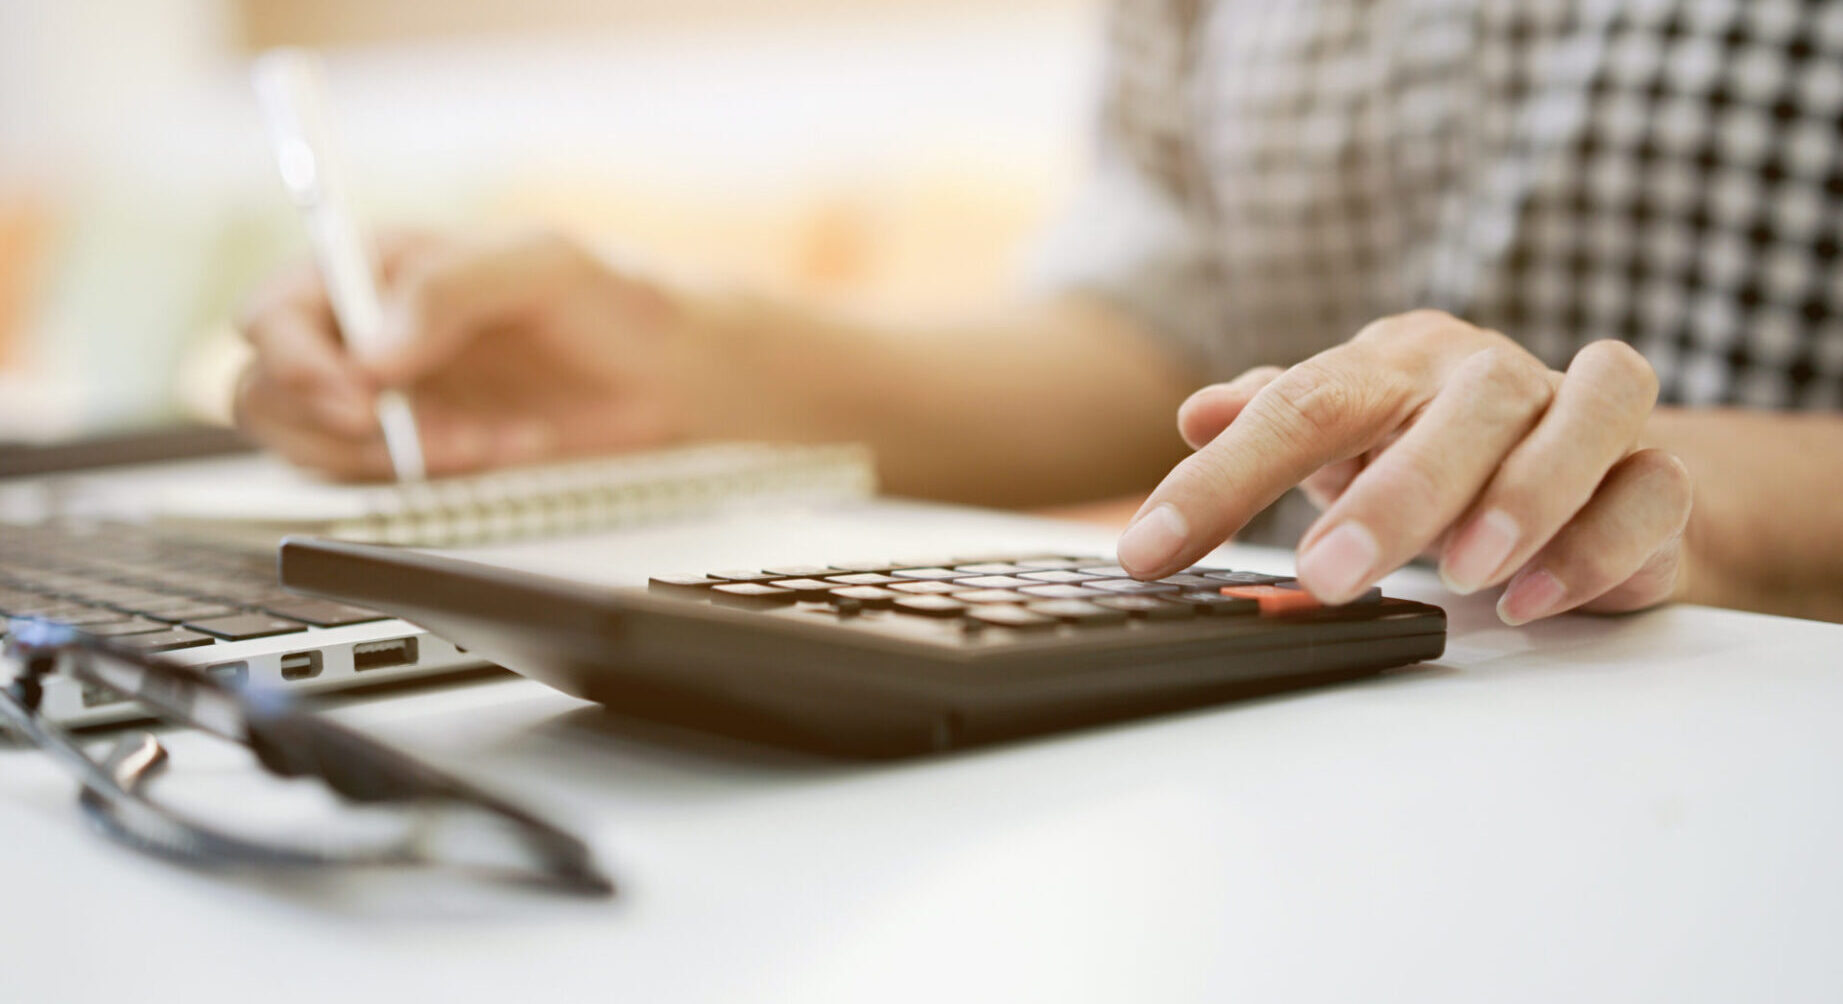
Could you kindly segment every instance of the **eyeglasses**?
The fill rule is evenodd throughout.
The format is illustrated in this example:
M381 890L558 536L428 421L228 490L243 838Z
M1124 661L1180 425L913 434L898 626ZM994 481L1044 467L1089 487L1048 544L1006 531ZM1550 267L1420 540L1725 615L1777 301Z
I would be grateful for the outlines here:
M4 651L17 672L0 691L0 721L53 758L80 782L79 806L100 829L129 846L190 865L214 868L244 866L298 869L367 866L447 865L585 895L609 896L614 888L581 840L532 813L340 725L300 709L287 693L266 689L234 687L194 669L166 663L63 625L32 619L14 619ZM260 841L193 819L150 798L145 790L168 758L157 738L145 732L123 737L107 757L96 761L67 733L39 715L44 679L61 670L81 681L140 701L158 717L245 746L267 772L282 778L315 778L349 804L401 808L393 825L334 846Z

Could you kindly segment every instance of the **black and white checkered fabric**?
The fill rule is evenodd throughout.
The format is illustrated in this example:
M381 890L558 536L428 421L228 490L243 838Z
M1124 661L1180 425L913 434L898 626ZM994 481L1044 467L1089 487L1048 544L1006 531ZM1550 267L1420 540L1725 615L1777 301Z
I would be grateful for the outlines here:
M1794 409L1843 409L1843 22L1840 0L1126 0L1115 10L1096 177L1046 254L1047 282L1106 294L1188 348L1211 379L1263 362L1291 362L1346 339L1377 316L1433 306L1510 334L1557 368L1588 342L1611 337L1635 344L1659 370L1666 402Z

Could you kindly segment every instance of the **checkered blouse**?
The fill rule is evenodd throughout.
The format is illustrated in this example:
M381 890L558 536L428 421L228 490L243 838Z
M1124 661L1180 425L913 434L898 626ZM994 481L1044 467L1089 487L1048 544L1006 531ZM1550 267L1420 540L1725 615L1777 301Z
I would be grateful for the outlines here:
M1374 318L1416 307L1438 307L1511 335L1556 368L1592 339L1615 338L1635 344L1659 370L1667 403L1843 409L1843 0L1122 0L1113 16L1097 173L1046 257L1047 281L1106 295L1182 345L1212 379L1261 362L1291 362L1344 340Z

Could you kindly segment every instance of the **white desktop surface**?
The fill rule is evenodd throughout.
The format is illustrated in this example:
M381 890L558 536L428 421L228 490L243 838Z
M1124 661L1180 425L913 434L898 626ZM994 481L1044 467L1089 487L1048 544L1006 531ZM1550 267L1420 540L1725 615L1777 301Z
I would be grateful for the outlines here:
M1567 618L1517 631L1496 623L1487 598L1446 598L1426 573L1404 572L1386 583L1391 592L1441 602L1453 616L1448 655L1434 665L1368 682L895 765L834 763L647 732L527 681L496 680L349 702L340 717L550 811L588 838L623 888L612 901L574 901L442 875L230 880L153 863L84 829L68 778L31 753L0 751L0 1001L373 1001L1840 1001L1843 990L1843 627L1686 607L1617 619ZM808 557L816 520L788 535L746 518L639 532L611 554L576 554L621 579L638 572L743 565L752 554ZM231 750L176 733L171 788L183 800L260 806L267 793ZM958 516L991 540L1109 550L1112 535L1087 527ZM1236 567L1288 567L1284 553L1233 548L1223 557ZM885 533L946 518L892 510ZM840 540L874 539L861 519Z

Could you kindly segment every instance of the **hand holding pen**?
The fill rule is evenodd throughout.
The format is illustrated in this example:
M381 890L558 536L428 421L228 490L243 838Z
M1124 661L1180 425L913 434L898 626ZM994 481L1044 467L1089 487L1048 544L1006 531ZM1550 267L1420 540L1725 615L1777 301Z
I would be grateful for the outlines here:
M385 343L384 316L375 281L374 265L363 229L347 203L324 99L324 75L319 59L303 50L277 49L257 59L251 75L286 187L305 220L345 346L360 356L374 356L391 346ZM386 388L376 395L375 412L395 477L400 481L422 481L426 472L420 434L407 397L401 390Z
M349 479L440 475L722 435L736 436L760 421L763 373L748 362L746 332L726 312L706 308L611 267L571 239L547 231L464 237L426 233L380 235L374 259L344 198L320 92L322 73L313 55L283 50L261 56L253 73L283 174L314 238L316 265L281 272L254 295L239 325L256 352L237 389L238 424L292 462ZM416 388L413 418L403 388Z

